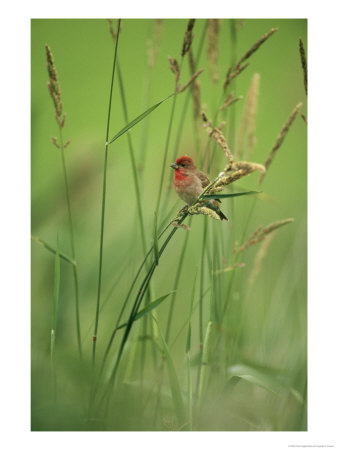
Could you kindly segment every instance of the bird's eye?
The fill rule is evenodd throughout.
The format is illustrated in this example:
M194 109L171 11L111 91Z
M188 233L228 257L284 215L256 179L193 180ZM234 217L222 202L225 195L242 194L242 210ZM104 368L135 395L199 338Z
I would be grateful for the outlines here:
M185 167L185 164L183 163L180 164L182 165L180 166Z

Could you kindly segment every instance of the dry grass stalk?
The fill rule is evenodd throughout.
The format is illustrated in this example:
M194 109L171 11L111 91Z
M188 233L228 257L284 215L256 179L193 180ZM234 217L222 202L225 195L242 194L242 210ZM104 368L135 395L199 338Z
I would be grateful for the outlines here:
M227 87L230 85L231 81L235 78L244 70L248 67L249 63L247 63L245 64L239 68L232 71L232 69L233 68L229 67L223 87L223 90L226 91Z
M156 62L156 58L159 51L163 26L162 27L163 20L161 19L155 19L154 22L154 34L152 38L147 40L147 54L148 58L147 59L148 65L150 68L154 68Z
M253 268L249 277L249 285L252 285L257 277L261 269L262 263L273 240L276 232L272 232L268 235L267 235L264 241L260 247L258 251L253 264Z
M63 104L61 98L61 90L56 69L55 66L54 59L49 46L46 43L45 47L47 60L47 68L49 77L49 81L47 84L51 97L53 101L55 114L55 118L60 130L64 127L66 117L66 113L63 113ZM70 139L62 146L58 141L56 137L51 138L53 144L58 148L65 148L70 144Z
M159 46L159 42L160 44L163 28L163 19L155 19L155 41Z
M203 127L204 126L209 136L216 140L216 141L223 150L226 156L228 157L229 161L229 165L232 166L234 159L229 147L228 146L225 138L220 129L216 127L212 127L212 124L208 119L205 113L203 111L202 113L202 119L204 123Z
M224 172L221 173L214 183L214 184L210 191L210 194L215 194L223 190L224 186L228 185L236 181L245 176L257 171L264 173L266 168L261 164L243 161L239 161L230 166L230 164L225 168ZM232 172L229 174L230 170Z
M180 67L178 61L170 56L168 58L170 64L170 68L173 73L175 74L175 80L176 84L178 83L180 76L181 70L180 72Z
M193 37L193 36L192 32L195 21L195 19L190 19L188 22L187 29L185 33L182 49L181 54L182 58L188 52L192 43Z
M196 78L192 83L192 99L193 105L194 119L196 120L199 116L201 110L200 97L200 84L199 82ZM189 66L191 75L195 74L195 62L192 49L191 46L188 53L189 59Z
M262 36L259 40L255 42L245 54L241 57L237 63L234 68L230 67L227 72L225 81L223 86L223 90L226 90L232 80L236 77L247 67L249 63L242 65L242 63L251 57L268 38L278 30L278 28L273 28L267 33Z
M246 19L237 19L236 22L236 27L237 31L239 31L243 28L245 20Z
M232 91L225 99L221 107L220 106L220 111L222 111L224 110L239 100L240 100L243 98L242 96L234 97L234 93Z
M307 86L307 63L304 45L302 40L303 39L299 38L299 48L302 66L303 70L304 78L304 85L306 94L306 96L308 91Z
M267 171L271 164L274 158L277 151L281 146L284 140L284 139L288 132L300 109L302 107L302 103L298 103L287 120L278 136L274 145L268 156L268 157L265 163L266 171ZM259 185L261 184L264 178L265 174L262 174L259 180Z
M116 41L117 33L116 31L115 33L113 21L112 19L107 19L109 24L109 29L110 33L112 36L114 41ZM120 24L120 33L122 29L121 21ZM117 22L118 24L118 19Z
M303 113L300 113L300 114L302 118L306 124L307 126L308 124L308 120L307 119Z
M254 148L256 144L256 124L257 104L259 92L260 79L260 75L258 74L254 74L248 98L248 147L247 158L250 160L252 156Z
M249 237L246 243L242 245L239 249L234 249L234 253L238 253L242 252L253 245L265 239L268 235L282 226L294 222L294 218L288 218L290 219L285 219L280 221L272 222L274 223L268 225L265 227L261 226L257 228L253 234Z
M221 221L221 220L218 214L212 210L205 206L201 206L204 204L198 203L197 204L189 208L189 214L193 215L197 214L201 214L206 215L215 219L219 221Z
M54 63L54 59L49 46L46 43L45 47L47 60L47 68L49 77L49 81L47 84L51 97L53 101L55 113L55 117L58 125L61 125L63 119L62 116L62 112L63 104L61 100L61 90L56 69Z
M215 271L214 272L215 275L219 275L220 274L229 272L238 268L242 268L245 267L245 263L236 263L219 270Z
M192 229L187 225L182 223L181 224L174 222L172 222L172 225L177 228L181 228L186 230L189 231Z
M187 89L192 83L194 83L197 78L204 70L205 69L200 69L200 70L193 74L191 78L182 88L178 85L177 86L177 93L181 93Z
M239 68L243 62L249 58L253 53L257 51L262 44L273 34L278 30L278 28L274 28L262 36L259 40L255 42L252 46L240 59L237 63L235 67L235 70Z
M218 47L219 35L220 26L221 22L220 19L208 19L208 30L207 28L208 35L208 45L207 54L210 65L211 80L215 83L217 83L219 76L217 70L218 55L219 51Z
M237 141L236 157L241 158L243 154L244 141L247 134L248 142L248 160L251 157L253 149L255 145L255 122L257 107L257 101L259 89L260 75L256 73L253 76L250 86L249 90L246 97L242 119Z

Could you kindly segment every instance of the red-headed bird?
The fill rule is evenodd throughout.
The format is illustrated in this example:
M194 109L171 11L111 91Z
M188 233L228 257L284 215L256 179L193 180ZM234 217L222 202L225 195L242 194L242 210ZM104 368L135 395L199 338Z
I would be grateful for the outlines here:
M191 157L187 156L182 156L169 166L175 170L174 186L177 193L182 200L190 206L196 201L203 191L210 183L210 182L206 174L199 170L195 165ZM206 204L206 206L216 212L220 219L221 220L229 220L222 212L219 207L217 200L209 200Z

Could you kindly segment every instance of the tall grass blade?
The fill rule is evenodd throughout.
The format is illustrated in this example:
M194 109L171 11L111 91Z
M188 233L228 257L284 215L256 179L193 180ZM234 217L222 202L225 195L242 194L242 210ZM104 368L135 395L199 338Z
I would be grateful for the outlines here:
M211 321L209 321L207 327L204 340L202 356L201 365L201 370L199 387L198 394L198 402L200 406L202 400L204 391L205 391L206 375L207 368L209 360L210 347L212 326L213 325Z
M55 257L54 274L54 279L53 302L53 306L51 326L51 339L50 346L51 364L53 392L53 397L54 403L56 400L56 380L55 357L55 348L56 328L56 324L58 308L59 301L60 283L60 265L59 242L57 237L57 245Z
M96 306L95 321L92 343L92 363L93 367L95 366L96 343L98 331L100 306L101 290L102 275L103 253L104 226L105 214L106 183L107 166L108 158L108 143L110 123L111 106L112 102L112 96L114 84L115 70L117 58L117 52L119 39L121 18L118 21L118 28L115 47L111 81L108 107L108 111L106 131L106 137L105 152L104 165L103 182L102 195L101 218L100 236L99 257L99 262L98 285Z
M193 430L193 411L192 413L193 399L192 383L191 374L190 354L191 346L191 319L193 310L193 306L195 293L196 282L197 276L197 271L196 273L191 294L190 304L188 318L188 326L186 342L186 348L187 372L187 412L188 416L189 430Z
M177 374L170 352L166 342L161 332L157 321L153 318L157 326L158 332L161 339L162 344L164 353L167 361L168 374L172 396L173 401L178 422L179 428L186 423L186 415L185 411L183 398L181 390L179 383Z
M33 235L31 235L31 239L38 243L55 255L58 253L60 258L61 258L67 262L74 266L76 266L76 261L71 258L65 254L60 252L45 241Z
M145 118L159 106L168 99L174 95L175 94L170 95L154 105L143 113L133 120L123 128L109 141L109 145L112 143L129 130L136 125Z
M153 242L154 256L156 265L158 265L159 261L159 250L158 241L157 222L157 213L155 210L154 217L154 221L153 238Z
M169 292L169 293L162 296L152 302L136 314L133 320L134 322L138 320L159 306L168 296L172 294L172 292ZM118 330L127 326L128 324L129 323L124 323L122 324L115 329Z
M263 192L259 191L248 191L246 192L236 193L224 194L206 195L205 195L201 198L212 199L228 198L246 195L260 194Z

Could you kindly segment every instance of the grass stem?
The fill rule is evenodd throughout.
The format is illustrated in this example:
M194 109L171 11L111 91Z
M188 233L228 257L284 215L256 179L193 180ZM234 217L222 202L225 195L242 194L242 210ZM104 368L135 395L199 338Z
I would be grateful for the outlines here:
M95 365L96 345L99 321L100 302L102 274L103 252L104 225L105 213L106 184L107 165L108 153L108 145L109 135L110 119L111 111L112 95L114 83L115 70L117 57L117 53L120 29L120 25L121 19L118 19L118 28L115 47L113 66L109 100L108 109L107 125L106 130L105 151L104 164L103 185L102 196L101 219L100 243L99 258L99 264L98 285L95 320L93 337L92 350L92 360L93 368Z

